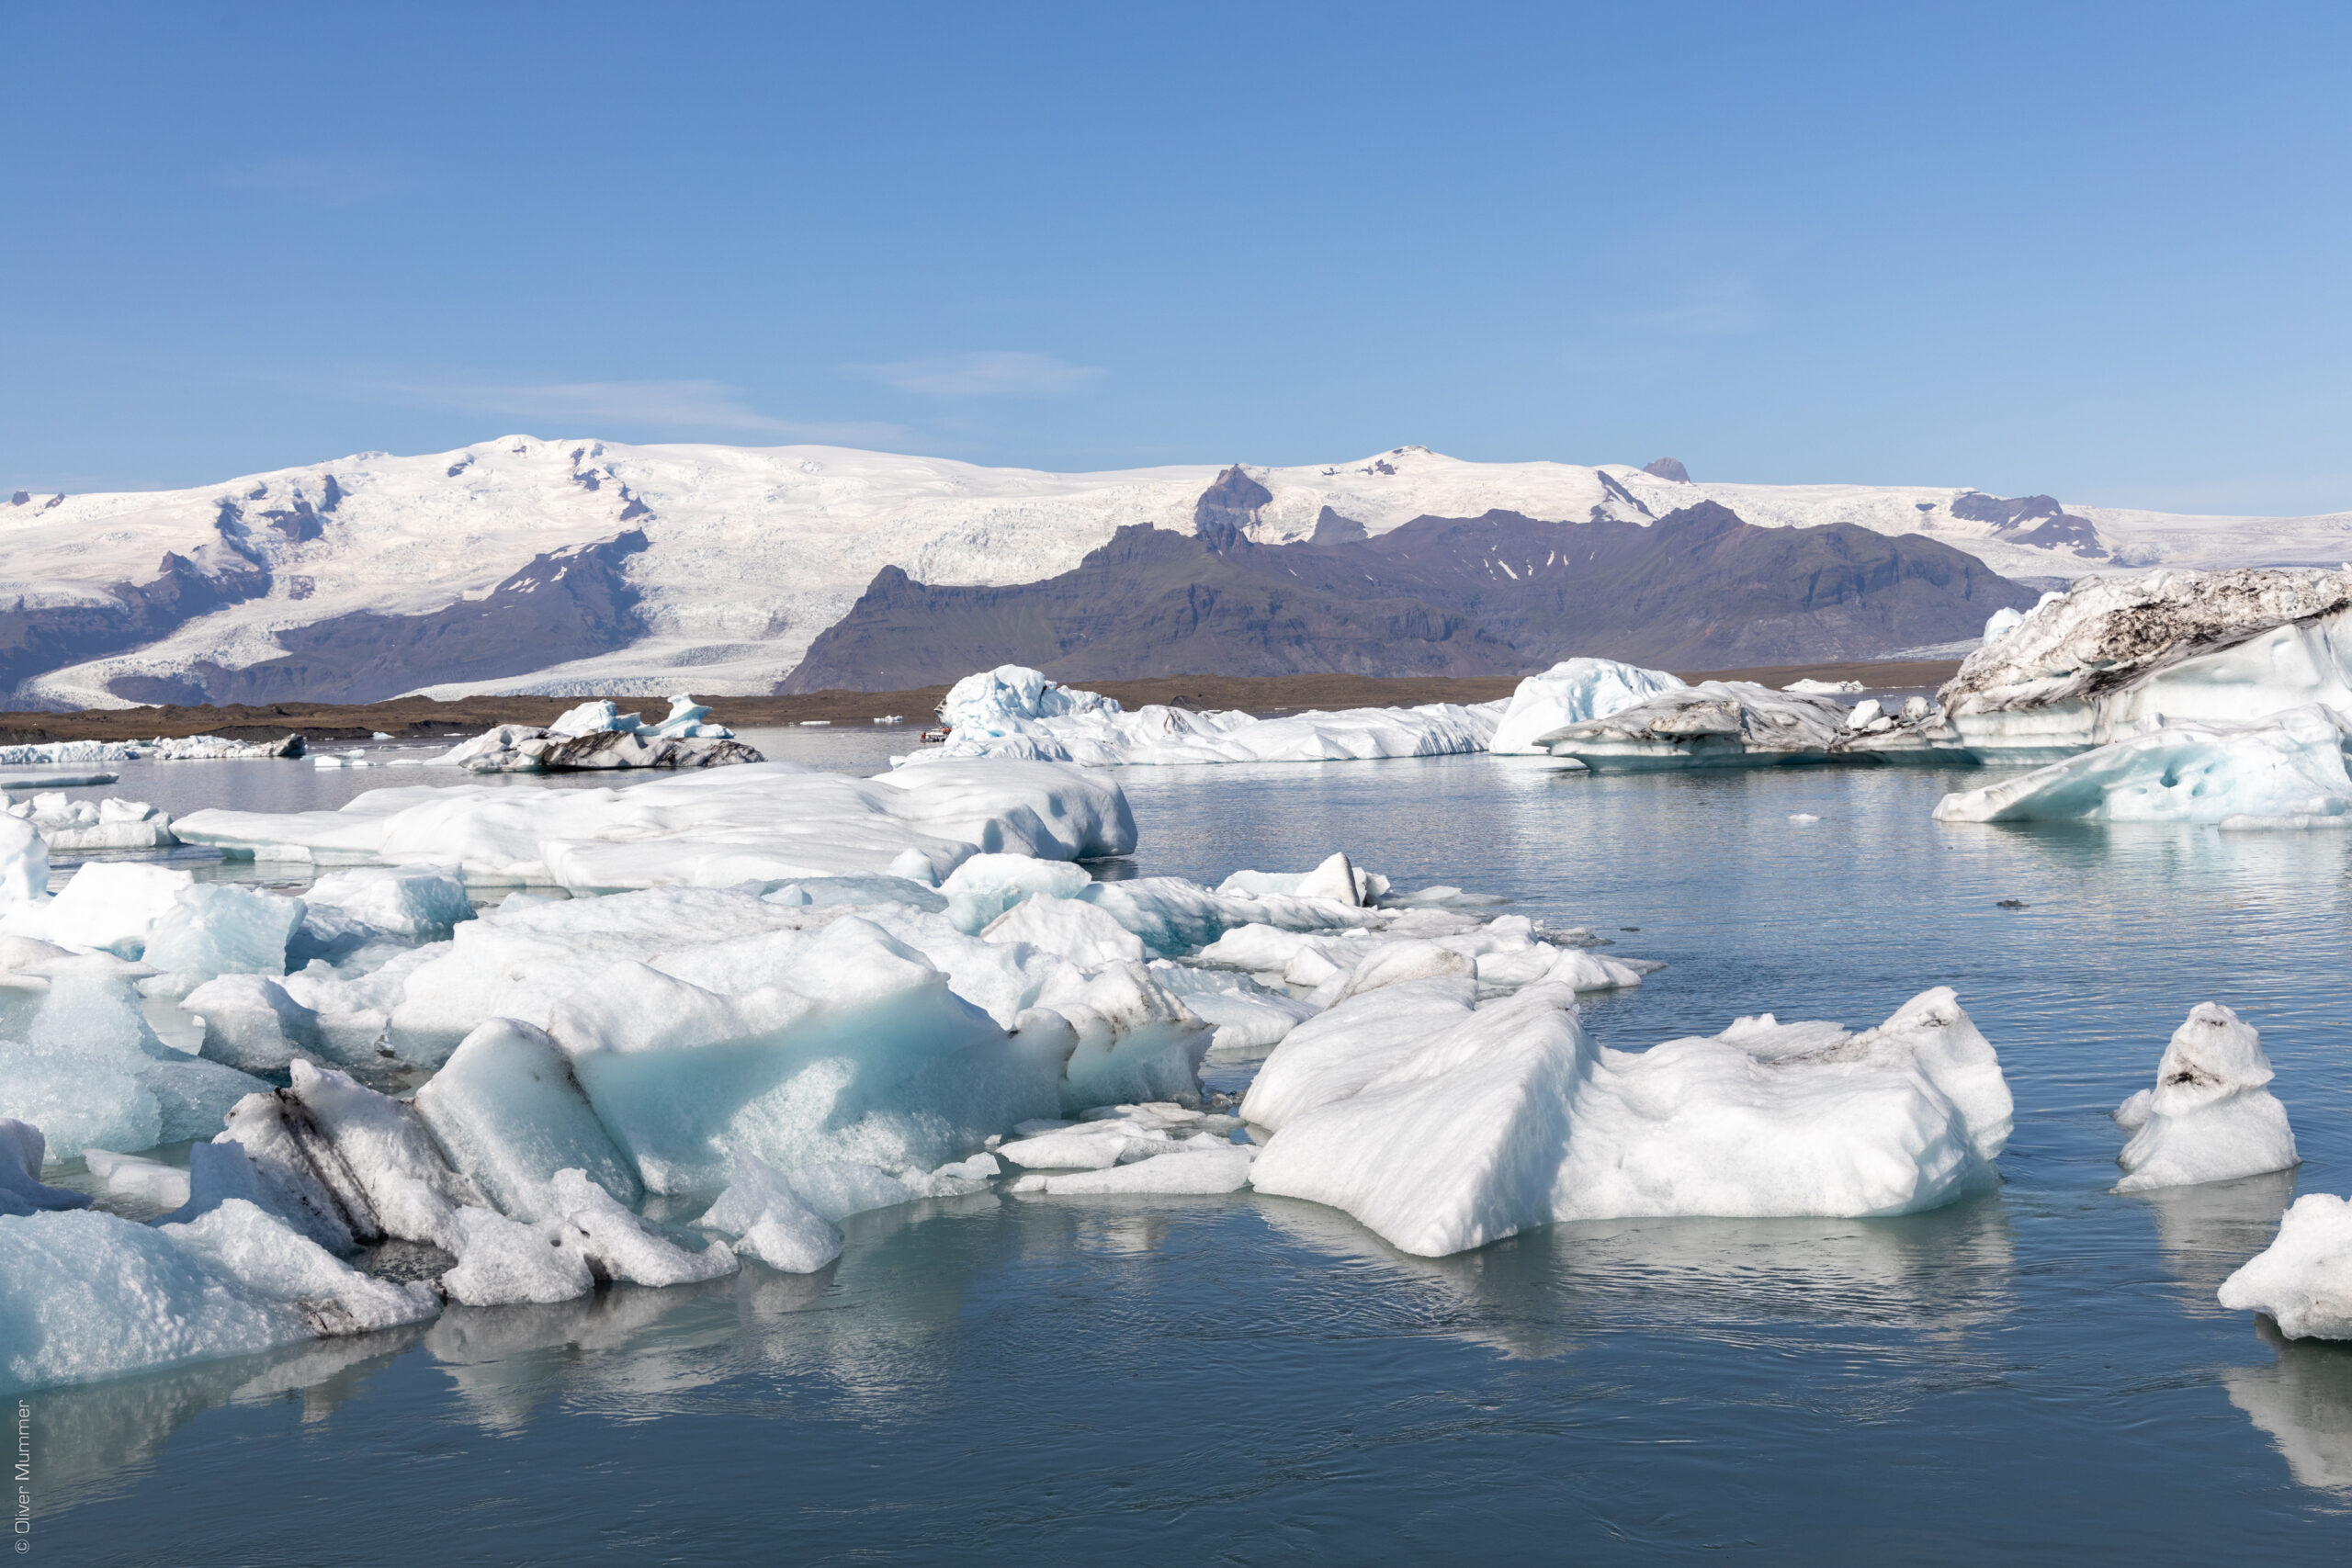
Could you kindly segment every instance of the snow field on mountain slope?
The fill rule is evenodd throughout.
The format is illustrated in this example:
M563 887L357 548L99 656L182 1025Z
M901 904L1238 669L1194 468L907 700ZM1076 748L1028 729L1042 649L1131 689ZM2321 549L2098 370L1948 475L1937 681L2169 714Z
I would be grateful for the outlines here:
M177 491L85 495L0 507L6 589L27 604L103 602L109 583L150 580L164 553L221 549L213 525L224 501L242 509L244 544L277 578L269 595L198 617L151 646L38 677L31 695L88 705L117 705L105 682L125 673L174 674L202 660L236 669L279 656L275 631L354 613L423 614L483 593L539 554L642 529L650 547L623 565L650 631L634 648L529 672L433 686L443 696L564 682L575 694L606 694L612 682L651 686L699 671L698 688L719 694L770 689L887 564L934 583L1031 581L1068 570L1126 523L1191 531L1194 504L1222 469L1210 464L1089 474L1055 474L829 447L634 446L599 441L510 436L447 453L401 458L374 452ZM1674 484L1623 465L1477 464L1407 446L1350 463L1247 469L1272 495L1252 535L1265 544L1307 537L1326 505L1381 534L1419 515L1473 516L1498 508L1572 523L1602 513L1634 523L1702 500L1719 500L1760 526L1852 522L1887 534L1926 532L2011 573L2073 576L2108 564L1997 541L1988 525L1949 517L1957 489L1906 487ZM2244 529L2119 511L2111 526L2140 556L2196 564L2340 556L2352 517L2255 521ZM300 543L273 529L263 514L308 503L320 537Z

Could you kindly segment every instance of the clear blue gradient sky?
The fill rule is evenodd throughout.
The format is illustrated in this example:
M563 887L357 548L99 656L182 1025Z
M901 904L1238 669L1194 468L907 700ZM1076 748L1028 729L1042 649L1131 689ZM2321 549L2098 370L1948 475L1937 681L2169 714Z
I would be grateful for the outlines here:
M1408 442L1477 459L1683 460L1709 479L1943 483L2185 511L2307 512L2351 508L2352 6L2118 5L1180 6L26 4L1 6L0 486L66 491L186 485L362 450L435 451L515 430L629 440L825 441L1051 468L1336 460Z

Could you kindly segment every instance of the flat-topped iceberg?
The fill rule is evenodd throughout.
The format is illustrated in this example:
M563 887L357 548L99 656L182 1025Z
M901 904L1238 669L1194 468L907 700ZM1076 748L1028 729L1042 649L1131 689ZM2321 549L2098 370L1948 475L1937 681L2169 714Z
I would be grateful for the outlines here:
M980 758L1036 759L1091 766L1332 761L1440 755L1487 750L1502 705L1438 704L1408 708L1382 707L1295 714L1263 719L1242 712L1202 710L1152 705L1129 714L1114 699L1062 685L1025 667L1009 665L967 677L951 689L939 712L950 733L945 743L902 759L910 764Z
M1376 1069L1364 1079L1324 1051L1325 1064L1284 1087L1280 1124L1250 1176L1258 1190L1314 1200L1346 1211L1404 1252L1443 1257L1555 1221L1655 1215L1858 1216L1917 1213L1988 1182L2010 1129L2012 1102L1996 1055L1946 988L1923 993L1878 1028L1852 1035L1836 1025L1742 1019L1718 1037L1673 1041L1639 1054L1598 1047L1580 1026L1568 987L1544 983L1461 1015L1458 995L1389 996L1341 1004L1378 1015ZM1290 1042L1268 1061L1272 1076Z
M2224 1005L2205 1002L2193 1009L2160 1058L2154 1086L2130 1096L2112 1114L2117 1123L2133 1134L2117 1158L2125 1174L2115 1190L2131 1191L2227 1180L2293 1168L2300 1160L2285 1109L2267 1087L2275 1075L2256 1031Z
M2166 717L2149 729L2018 775L1943 797L1933 812L1939 821L2176 821L2238 828L2352 827L2352 773L2346 773L2344 735L2331 711L2312 704L2246 723Z
M1136 842L1133 818L1123 794L1113 784L1053 763L992 761L933 766L861 780L791 764L765 763L659 778L616 790L467 785L385 789L363 794L338 810L283 814L211 810L191 813L175 826L184 840L256 858L327 863L455 863L472 883L543 882L583 891L678 885L725 886L743 881L902 870L935 882L977 851L1078 860L1129 852Z
M2053 759L2180 721L2240 724L2316 704L2352 718L2352 570L2244 569L2220 571L2165 570L2086 580L2004 626L1988 626L1986 637L1939 694L1952 742L1979 756Z
M1692 687L1679 685L1604 716L1575 722L1534 735L1530 743L1597 771L1649 771L1804 764L1833 761L1871 761L1905 750L1925 750L1935 715L1924 699L1915 699L1895 714L1884 714L1873 699L1848 709L1828 696L1777 691L1755 682L1708 681Z
M69 853L169 847L177 843L169 815L146 802L109 797L96 802L71 800L61 792L44 792L7 805L8 814L32 824L51 850Z

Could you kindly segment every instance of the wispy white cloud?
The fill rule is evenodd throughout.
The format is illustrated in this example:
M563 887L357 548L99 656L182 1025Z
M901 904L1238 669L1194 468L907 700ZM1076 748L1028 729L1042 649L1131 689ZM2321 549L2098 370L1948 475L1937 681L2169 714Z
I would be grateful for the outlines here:
M351 207L395 194L402 185L399 167L390 160L367 156L312 154L276 158L221 171L219 182L230 188L288 198L315 206L336 208Z
M1767 324L1770 316L1749 279L1737 274L1720 274L1686 283L1668 301L1650 308L1614 312L1606 318L1610 324L1680 336L1719 336L1756 331Z
M437 406L524 419L577 422L581 426L615 425L677 431L748 432L801 441L850 445L899 440L910 434L902 425L881 422L814 422L791 420L763 413L743 401L738 389L710 379L684 379L489 384L481 382L381 383L375 390Z
M998 351L954 355L892 363L847 366L844 369L871 378L898 389L928 395L953 398L1054 395L1072 391L1103 374L1098 367L1075 365L1044 354L1023 351Z

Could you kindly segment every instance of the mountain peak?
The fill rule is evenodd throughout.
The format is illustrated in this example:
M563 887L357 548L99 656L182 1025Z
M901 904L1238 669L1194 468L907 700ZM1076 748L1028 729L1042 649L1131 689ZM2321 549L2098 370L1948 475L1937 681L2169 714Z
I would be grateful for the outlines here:
M1682 462L1671 457L1662 457L1645 466L1641 471L1672 482L1692 483L1690 474Z

